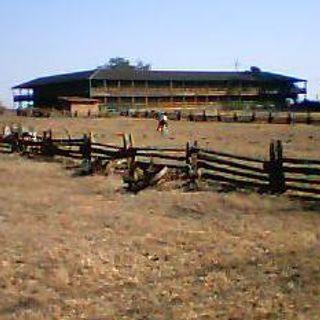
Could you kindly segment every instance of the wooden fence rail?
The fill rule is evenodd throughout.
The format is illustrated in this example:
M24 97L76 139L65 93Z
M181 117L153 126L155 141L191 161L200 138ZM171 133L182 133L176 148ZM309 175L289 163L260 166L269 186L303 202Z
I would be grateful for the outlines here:
M40 139L32 140L16 135L9 138L0 137L0 150L5 153L16 152L23 154L30 154L34 156L41 155L48 157L64 157L82 161L90 167L92 161L98 159L107 161L126 159L129 173L133 175L136 167L146 170L152 164L157 167L165 167L178 170L186 174L191 182L195 183L201 180L213 181L219 183L228 184L243 188L254 188L261 191L279 194L287 192L291 194L320 196L320 160L291 158L283 157L283 150L281 141L272 141L269 146L269 158L265 160L223 152L201 148L195 143L187 143L185 148L153 147L134 147L132 137L125 135L123 139L123 145L115 145L92 142L90 136L85 135L81 138L70 139L53 138L51 130L43 134Z

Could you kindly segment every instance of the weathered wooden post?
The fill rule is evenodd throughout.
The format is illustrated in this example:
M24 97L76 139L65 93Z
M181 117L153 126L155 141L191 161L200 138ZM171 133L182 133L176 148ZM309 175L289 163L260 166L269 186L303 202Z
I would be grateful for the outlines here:
M133 138L131 134L124 134L123 136L124 150L125 153L127 158L127 162L128 170L127 181L129 190L134 191L135 191L137 186L136 185L140 178L142 178L138 175L142 173L139 171L140 172L137 171L136 160L136 150L133 146Z
M279 139L276 142L272 141L269 148L269 162L265 164L265 168L269 175L269 188L271 193L276 194L282 193L286 191L286 187L284 171L283 166L283 152L282 143Z
M286 184L284 171L283 164L283 148L281 140L277 140L276 147L277 166L278 182L278 190L276 190L280 193L284 193L286 190Z
M293 119L291 113L292 112L288 112L286 121L288 125L293 124Z
M92 174L92 170L91 151L91 141L90 137L86 134L84 134L83 137L83 144L81 152L82 152L81 175L87 175Z
M133 139L131 134L124 134L122 135L123 141L123 148L125 154L127 150L133 146Z
M269 124L273 122L273 117L272 112L269 112L268 117L268 122Z
M234 112L233 115L233 122L237 122L238 120L238 116L236 112Z
M194 121L194 116L192 112L190 112L188 116L188 120L190 121Z
M179 109L176 116L176 118L179 122L181 119L181 112Z
M50 128L48 131L44 131L43 134L43 136L41 144L41 149L40 147L41 153L42 155L48 157L53 157L55 153L55 149L52 140L52 131Z
M307 113L306 124L310 125L312 121L311 116L311 114L309 110Z
M199 179L200 177L198 167L198 142L196 141L194 141L194 143L190 151L191 161L188 166L188 175L190 180L189 183L189 189L192 190L197 190L199 187Z
M17 132L14 132L13 134L13 138L11 142L11 153L18 152L19 152L20 148L20 141L19 136Z
M190 163L190 144L188 141L186 144L186 148L185 157L186 165L189 165Z
M250 121L253 122L257 121L256 120L256 112L254 111L253 110Z
M41 155L46 156L47 154L47 143L46 145L47 139L47 131L43 131L42 139L41 142L40 151Z
M82 158L87 160L91 160L91 141L90 137L86 134L84 134L83 137L83 145L82 154Z
M218 110L217 117L217 121L220 122L222 121L222 119L219 111Z
M202 119L202 121L206 122L207 120L206 110L203 110Z
M266 169L268 173L269 177L269 188L271 193L274 193L276 189L277 182L276 175L276 164L275 145L273 140L270 144L269 149L269 161L266 165Z

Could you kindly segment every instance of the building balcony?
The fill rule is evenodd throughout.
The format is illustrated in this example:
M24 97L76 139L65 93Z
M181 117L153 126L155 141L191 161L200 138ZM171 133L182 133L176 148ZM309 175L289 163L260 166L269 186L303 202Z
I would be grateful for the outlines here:
M91 97L106 97L110 96L123 97L148 97L189 96L255 96L259 95L259 89L255 88L234 88L230 89L218 88L154 88L150 87L146 88L129 87L113 88L91 88Z
M307 90L308 89L304 88L295 87L291 89L290 92L292 94L307 94Z
M22 94L24 95L14 95L13 97L13 101L16 102L22 102L24 101L28 102L32 102L34 98L32 94L27 94L29 95Z

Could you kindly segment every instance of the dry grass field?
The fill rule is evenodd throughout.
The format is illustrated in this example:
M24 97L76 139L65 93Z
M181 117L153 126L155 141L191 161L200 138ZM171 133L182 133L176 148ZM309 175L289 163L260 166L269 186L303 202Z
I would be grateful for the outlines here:
M86 319L90 320L145 319L202 319L247 320L278 319L319 320L320 314L320 205L292 200L284 196L261 195L248 192L205 192L185 193L179 190L166 190L148 189L136 195L127 194L123 190L121 178L115 175L71 178L71 173L62 164L28 160L14 155L0 155L0 319ZM93 131L98 141L121 143L117 132L132 132L137 145L161 145L182 146L189 140L197 140L201 145L238 154L265 158L268 154L268 145L271 139L283 139L286 155L320 159L320 127L301 125L296 126L173 122L168 137L161 137L155 131L156 122L152 120L111 119L34 119L1 116L0 124L22 122L40 131L52 127L54 135L65 136L65 128L74 136Z

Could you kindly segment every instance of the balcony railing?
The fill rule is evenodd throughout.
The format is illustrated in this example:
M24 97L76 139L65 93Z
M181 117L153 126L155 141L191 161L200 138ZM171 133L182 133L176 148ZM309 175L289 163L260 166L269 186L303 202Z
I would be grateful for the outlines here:
M96 97L107 96L114 96L129 97L133 96L137 97L141 96L142 97L147 96L151 97L153 96L157 97L166 96L222 96L230 95L241 96L252 96L259 95L259 89L255 88L236 88L232 89L214 88L150 88L123 87L119 88L91 88L91 95Z
M31 101L33 101L34 98L32 94L24 94L22 95L14 95L13 99L15 103L16 102Z
M293 87L295 88L292 88L290 93L295 94L305 94L307 93L307 89L305 88Z

